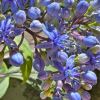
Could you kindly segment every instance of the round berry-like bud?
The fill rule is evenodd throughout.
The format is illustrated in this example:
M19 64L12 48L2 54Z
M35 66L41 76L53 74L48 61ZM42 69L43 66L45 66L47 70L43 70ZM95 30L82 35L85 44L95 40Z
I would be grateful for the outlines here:
M83 0L82 0L77 4L76 11L76 15L75 13L76 17L78 17L83 16L86 12L89 6L89 3L87 1Z
M33 20L31 24L30 25L30 29L34 32L38 32L42 30L42 25L40 21L38 20Z
M63 51L58 51L57 56L60 61L66 62L68 57L67 53L66 53Z
M79 93L77 92L71 92L70 94L69 92L68 99L71 100L81 100L81 97Z
M83 43L88 47L92 47L96 45L97 43L98 45L98 39L94 36L87 36L83 38Z
M34 20L40 17L41 15L41 10L39 8L35 7L32 7L28 9L28 17Z
M21 10L20 10L16 12L14 16L14 17L16 24L22 25L22 23L23 25L26 20L26 15L25 11Z
M12 54L10 57L9 61L11 65L18 66L22 65L24 63L24 59L21 53L17 52L17 53Z
M78 62L82 64L84 64L89 61L89 57L84 53L82 53L78 55Z
M47 6L47 14L51 15L49 16L57 17L59 14L61 8L59 3L55 2L52 3Z
M84 75L83 73L83 80L88 83L94 85L97 83L97 77L95 73L91 71L87 71Z

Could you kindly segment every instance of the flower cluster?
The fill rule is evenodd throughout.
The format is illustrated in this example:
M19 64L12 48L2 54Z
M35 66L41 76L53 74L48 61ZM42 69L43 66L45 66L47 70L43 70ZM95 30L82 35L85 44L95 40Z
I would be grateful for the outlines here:
M14 38L20 35L22 35L26 32L32 35L32 36L34 40L34 48L33 67L38 73L38 77L42 82L42 86L41 84L42 91L40 95L41 98L44 99L47 97L50 97L54 100L63 100L63 98L65 98L69 100L88 100L92 99L88 91L91 90L94 85L96 85L97 81L97 77L94 71L95 69L100 70L100 42L98 37L96 37L96 36L99 31L100 34L100 30L95 29L95 25L100 25L100 4L99 0L95 0L91 2L88 2L88 0L33 0L2 0L1 3L1 12L3 16L6 16L0 22L0 44L3 44L2 43L6 46L8 46L10 54L9 61L10 64L16 66L21 66L26 61L23 55L25 55L20 53L20 45L17 44L14 40ZM49 66L53 66L50 69Z

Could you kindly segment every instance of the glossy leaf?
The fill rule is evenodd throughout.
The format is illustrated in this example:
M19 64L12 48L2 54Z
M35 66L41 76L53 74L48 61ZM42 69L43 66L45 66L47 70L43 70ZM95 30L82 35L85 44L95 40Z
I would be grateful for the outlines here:
M9 77L8 76L6 77L2 77L5 72L6 74L8 70L6 64L3 63L1 67L0 65L0 75L1 73L0 77L1 75L0 80L0 98L2 98L5 94L8 88L9 84Z

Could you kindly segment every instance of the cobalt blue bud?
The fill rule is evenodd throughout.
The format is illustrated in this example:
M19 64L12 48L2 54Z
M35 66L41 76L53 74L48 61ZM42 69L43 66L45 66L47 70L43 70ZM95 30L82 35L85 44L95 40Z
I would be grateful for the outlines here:
M74 0L64 0L64 3L66 7L70 7L74 4Z
M76 15L75 13L76 17L78 17L83 16L86 12L89 6L89 3L87 1L83 0L81 1L77 4L76 11Z
M49 16L57 17L59 14L61 8L59 3L55 2L52 3L47 6L47 14L51 15Z
M25 11L21 10L20 10L16 12L14 16L15 22L20 25L24 24L24 23L26 20L26 16Z
M28 17L34 20L40 17L41 15L41 10L39 8L35 7L32 7L28 9Z
M57 53L57 57L60 58L58 59L64 62L66 62L68 58L68 56L64 51L60 51Z
M33 20L31 24L30 25L30 29L34 32L38 32L42 30L42 25L40 21L38 20Z
M23 64L24 60L24 59L21 53L17 52L17 53L12 54L10 57L9 61L11 65L15 66L19 66Z
M69 92L68 99L71 100L81 100L81 97L79 93L77 92L71 92L70 94Z
M48 6L51 2L51 0L40 0L40 4L44 6Z
M83 75L83 80L88 83L94 85L97 83L97 77L95 73L91 71L89 71L84 74Z
M88 36L83 38L83 43L88 47L92 47L99 43L97 38L94 36Z

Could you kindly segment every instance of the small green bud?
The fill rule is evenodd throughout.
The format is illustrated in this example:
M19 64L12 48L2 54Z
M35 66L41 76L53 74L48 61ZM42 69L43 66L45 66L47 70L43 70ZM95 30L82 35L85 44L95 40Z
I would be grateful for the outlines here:
M96 54L100 52L100 45L96 45L90 49L92 52L92 53Z
M7 18L2 14L0 12L0 21L4 20L5 19Z
M78 55L78 62L82 64L83 64L89 61L89 57L84 53L82 53Z

